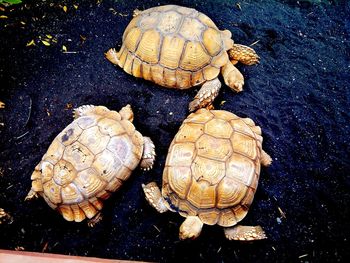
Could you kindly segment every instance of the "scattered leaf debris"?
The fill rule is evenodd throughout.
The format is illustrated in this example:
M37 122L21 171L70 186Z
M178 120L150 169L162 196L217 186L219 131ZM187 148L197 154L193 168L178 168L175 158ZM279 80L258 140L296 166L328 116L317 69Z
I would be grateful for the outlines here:
M1 15L0 18L2 19L6 19L9 18L5 15Z
M155 225L152 226L160 233L161 232L159 228Z
M259 40L256 41L251 44L250 45L250 46L254 46L255 45L259 42L261 41Z
M224 100L220 102L220 106L224 105L226 102L225 100Z
M44 40L41 40L42 43L46 46L50 46L51 45L48 41Z
M16 246L15 249L15 251L24 251L25 250L24 247L20 246Z
M47 250L48 246L48 244L50 243L46 242L43 247L41 252L43 253Z
M26 48L27 47L35 45L35 42L33 38L31 41L26 44Z
M277 207L279 212L280 212L282 218L286 218L286 215L280 207Z
M72 103L66 103L66 105L65 110L69 110L73 108L73 107Z
M68 9L67 6L63 6L63 10L66 14Z
M236 6L241 12L242 10L240 3L236 3Z
M1 109L5 108L5 103L1 101L0 102L0 107Z
M62 45L62 48L63 52L67 52L67 47L64 45Z

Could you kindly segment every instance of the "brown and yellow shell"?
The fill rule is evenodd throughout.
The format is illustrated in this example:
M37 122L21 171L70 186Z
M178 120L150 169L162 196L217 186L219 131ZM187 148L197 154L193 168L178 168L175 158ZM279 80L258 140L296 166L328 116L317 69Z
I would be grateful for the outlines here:
M177 211L183 216L198 216L205 224L212 225L216 224L226 227L233 226L244 218L253 200L254 195L257 188L260 171L260 158L262 150L262 138L260 129L250 118L241 118L227 111L201 109L191 114L183 123L170 146L163 175L163 181L162 194L169 204L169 209Z
M166 5L147 9L131 20L123 35L123 43L121 48L117 55L118 60L118 65L123 68L126 72L136 77L141 77L166 87L186 89L217 77L220 72L220 68L229 61L228 55L226 51L234 45L231 39L231 34L228 30L220 31L208 16L193 9L174 5Z
M32 175L32 190L42 196L50 207L59 211L66 220L79 222L85 219L94 217L103 206L102 201L108 198L112 192L116 191L130 175L140 162L143 150L143 139L141 134L136 130L131 122L122 118L118 112L112 111L99 105L91 114L77 118L70 124L55 138L40 162L36 167Z

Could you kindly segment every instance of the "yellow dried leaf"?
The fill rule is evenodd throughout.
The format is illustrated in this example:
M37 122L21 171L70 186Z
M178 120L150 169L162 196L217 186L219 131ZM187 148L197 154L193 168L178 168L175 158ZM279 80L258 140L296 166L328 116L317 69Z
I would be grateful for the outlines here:
M74 5L76 4L73 5L76 10L78 9L78 5Z
M44 40L41 40L42 43L46 46L50 46L50 43Z
M48 34L46 34L46 36L48 39L52 39L52 36Z
M29 46L35 45L35 43L33 39L25 45L28 47Z
M22 21L19 22L23 25L26 25L26 23Z
M65 52L67 52L67 47L64 45L62 45L62 50Z
M222 105L226 103L226 101L224 100L220 102L220 105Z
M5 19L9 18L8 17L4 15L1 15L0 18Z
M0 102L0 108L5 108L5 102L4 104L1 100Z
M66 12L67 12L67 6L63 6L63 11Z

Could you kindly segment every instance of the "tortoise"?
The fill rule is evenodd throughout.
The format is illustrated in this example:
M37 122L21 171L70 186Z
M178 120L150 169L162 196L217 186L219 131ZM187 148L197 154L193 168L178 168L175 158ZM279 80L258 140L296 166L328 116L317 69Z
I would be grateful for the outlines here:
M175 212L186 218L181 226L179 235L180 239L197 238L200 234L203 224L212 225L216 224L223 227L227 239L246 241L264 239L266 235L260 226L247 226L237 225L246 215L254 197L258 183L261 165L267 166L271 164L272 159L262 148L262 141L261 130L250 118L241 118L232 113L222 110L210 110L203 108L189 115L184 121L172 142L169 149L163 174L162 191L158 188L155 181L142 186L147 200L158 212L162 213L169 210Z
M132 123L133 119L133 113L130 105L125 106L118 112L110 110L103 106L85 105L74 109L74 121L70 124L55 138L40 162L36 167L31 177L32 187L26 198L27 201L41 195L51 208L59 211L65 220L70 221L81 222L86 218L90 219L88 223L91 227L101 219L100 211L103 206L103 201L110 197L111 193L117 191L124 181L128 179L132 171L140 164L141 168L148 170L152 168L155 157L154 145L150 138L144 137L137 131Z
M253 65L259 61L259 57L252 48L233 43L231 31L227 30L221 31L208 16L191 8L174 5L166 5L151 8L141 12L133 18L126 28L122 39L123 43L118 53L113 47L107 51L106 58L111 62L121 67L129 74L149 80L167 88L186 89L203 84L193 101L189 105L189 111L210 105L218 94L222 84L218 79L218 74L222 73L226 85L237 92L241 91L244 84L244 77L234 65L238 62L248 65Z

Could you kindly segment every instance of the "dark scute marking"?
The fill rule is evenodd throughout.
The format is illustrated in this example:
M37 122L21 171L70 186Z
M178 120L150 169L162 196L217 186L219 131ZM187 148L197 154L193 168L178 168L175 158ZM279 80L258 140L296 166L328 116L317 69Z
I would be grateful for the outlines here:
M69 129L69 131L68 129L64 135L63 135L61 139L62 141L62 143L67 141L69 138L73 133L73 129Z

